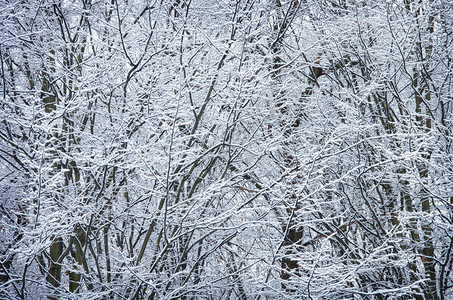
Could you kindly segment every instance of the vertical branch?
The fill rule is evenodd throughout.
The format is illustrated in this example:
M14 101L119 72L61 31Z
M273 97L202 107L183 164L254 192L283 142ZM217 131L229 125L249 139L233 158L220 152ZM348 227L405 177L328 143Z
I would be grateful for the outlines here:
M63 241L61 237L55 237L50 247L49 252L50 260L49 265L49 269L48 274L46 278L47 282L51 284L53 287L58 288L61 283L61 265L58 261L60 257L63 252ZM59 296L55 296L49 295L48 299L52 300L56 300L60 298Z

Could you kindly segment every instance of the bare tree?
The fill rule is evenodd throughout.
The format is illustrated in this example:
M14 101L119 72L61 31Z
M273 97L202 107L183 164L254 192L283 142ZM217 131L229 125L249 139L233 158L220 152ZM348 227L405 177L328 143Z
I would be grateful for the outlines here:
M306 1L246 0L208 1L188 0L150 1L25 1L0 3L1 108L0 179L0 297L7 299L258 299L390 298L445 299L451 295L453 246L452 219L453 192L451 48L452 34L452 6L443 1Z

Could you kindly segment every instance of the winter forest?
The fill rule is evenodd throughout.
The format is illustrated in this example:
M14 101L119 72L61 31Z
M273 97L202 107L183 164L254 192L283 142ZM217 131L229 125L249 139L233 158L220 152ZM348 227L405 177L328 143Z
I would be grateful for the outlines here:
M0 299L416 299L441 300L453 298L453 1L447 0L0 0Z

